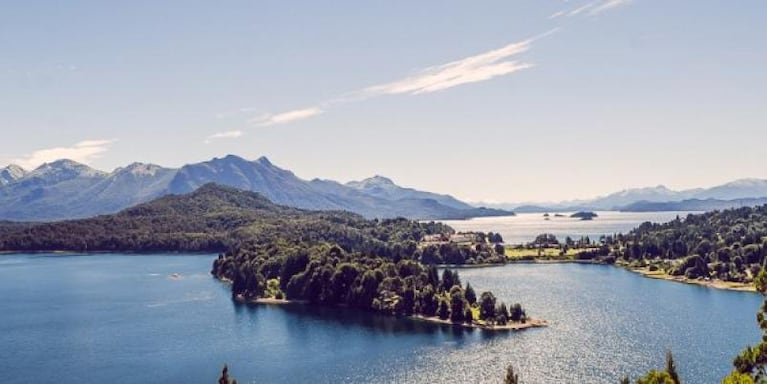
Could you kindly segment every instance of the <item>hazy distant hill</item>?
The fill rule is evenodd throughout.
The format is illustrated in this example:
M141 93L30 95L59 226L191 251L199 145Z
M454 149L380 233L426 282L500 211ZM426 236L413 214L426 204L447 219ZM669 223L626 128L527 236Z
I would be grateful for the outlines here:
M753 202L758 205L761 198L767 198L767 180L759 179L742 179L709 188L700 188L676 191L661 185L654 187L627 189L589 200L575 200L556 203L517 205L511 204L497 204L491 206L506 209L512 209L516 212L538 212L592 210L632 210L636 209L649 210L670 210L669 207L699 207L703 210L716 209L749 205ZM708 202L705 200L717 200Z
M714 199L729 200L767 197L767 180L761 179L740 179L725 184L706 189L700 190L696 193L691 197L698 199Z
M277 167L264 157L251 161L232 155L200 163L186 165L178 169L170 169L151 164L135 163L108 173L95 170L85 165L68 160L61 160L46 164L28 173L17 166L10 166L0 171L0 220L41 221L81 218L116 212L127 207L165 195L188 193L210 182L259 193L277 204L313 210L346 210L371 218L404 217L418 219L457 219L478 216L505 215L511 212L488 209L478 209L451 197L397 186L389 179L377 177L346 185L332 181L318 180L306 181L295 176L292 172Z
M719 199L691 199L675 202L649 202L645 201L633 203L620 208L621 211L628 212L648 212L671 211L704 211L723 210L732 208L751 207L763 205L767 204L767 198L750 198L746 199L721 200Z
M434 200L441 204L458 209L472 209L472 206L457 199L449 195L446 195L420 191L410 188L404 188L397 185L390 179L385 177L376 175L376 176L359 181L351 181L345 185L371 195L389 200L412 199L429 199Z

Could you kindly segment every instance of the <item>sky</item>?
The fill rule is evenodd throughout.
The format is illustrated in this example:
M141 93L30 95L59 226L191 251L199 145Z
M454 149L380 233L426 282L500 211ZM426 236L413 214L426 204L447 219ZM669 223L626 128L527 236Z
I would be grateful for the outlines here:
M15 163L29 169L59 158L69 158L106 171L137 161L174 167L233 154L254 160L261 156L305 179L318 178L348 181L383 174L401 185L450 194L469 201L502 202L556 201L598 196L626 188L662 185L677 189L710 186L740 178L767 178L764 150L767 137L767 1L655 0L402 1L129 1L10 1L0 4L0 164Z

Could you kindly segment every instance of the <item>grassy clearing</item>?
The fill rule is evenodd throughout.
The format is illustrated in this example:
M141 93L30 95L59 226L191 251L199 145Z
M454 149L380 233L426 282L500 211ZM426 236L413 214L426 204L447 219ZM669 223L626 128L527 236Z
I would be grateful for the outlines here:
M554 258L573 259L579 252L590 250L590 248L570 248L562 255L560 248L547 248L539 249L535 248L531 249L525 248L519 249L511 247L507 247L505 250L505 255L511 260L529 260L541 258L550 259Z

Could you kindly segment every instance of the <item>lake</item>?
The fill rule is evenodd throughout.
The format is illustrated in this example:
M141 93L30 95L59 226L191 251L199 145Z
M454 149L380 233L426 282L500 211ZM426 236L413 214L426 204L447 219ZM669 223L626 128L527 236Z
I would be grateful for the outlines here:
M434 383L439 382L500 383L507 364L513 363L526 383L616 383L621 375L663 366L665 350L673 350L682 378L689 383L715 383L730 370L732 358L746 345L758 342L760 335L754 316L762 301L758 294L724 291L644 278L610 266L566 264L524 264L460 270L462 281L470 281L477 291L492 290L502 301L523 303L531 316L549 319L550 327L513 333L493 333L477 330L469 331L347 310L319 309L301 306L241 306L231 302L228 287L208 275L213 255L81 255L20 254L0 256L0 383L214 383L225 361L240 383Z
M635 212L597 211L598 216L592 220L582 220L568 217L574 212L551 212L548 220L540 213L523 213L512 216L478 218L467 220L454 220L442 221L458 231L491 231L500 233L507 244L519 244L533 241L537 235L545 233L554 234L561 242L567 236L577 239L583 236L589 236L592 240L596 240L603 235L612 235L618 233L626 233L640 224L647 221L661 223L673 220L678 216L684 218L688 214L697 212ZM558 213L565 217L554 217Z

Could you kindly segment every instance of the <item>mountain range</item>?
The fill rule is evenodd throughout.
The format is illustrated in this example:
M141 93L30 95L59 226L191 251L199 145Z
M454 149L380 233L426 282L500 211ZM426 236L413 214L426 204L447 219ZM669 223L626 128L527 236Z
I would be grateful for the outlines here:
M595 210L640 211L699 210L706 211L710 210L763 204L767 199L767 180L761 179L740 179L734 181L708 188L699 188L676 191L661 185L653 187L627 189L589 200L574 200L555 203L540 203L520 205L516 204L487 204L487 206L504 209L512 209L518 213L533 212L562 211Z
M497 209L478 208L449 196L400 187L390 179L380 176L344 184L329 180L302 180L292 173L273 164L265 157L250 161L233 155L204 162L185 165L180 168L167 168L152 164L136 163L106 173L70 160L60 160L45 164L29 172L13 164L0 170L0 220L29 221L47 221L82 218L117 212L125 208L166 195L185 194L211 182L243 190L257 192L277 204L312 210L340 210L353 212L369 218L405 217L415 219L461 219L470 217L508 215L513 213Z

